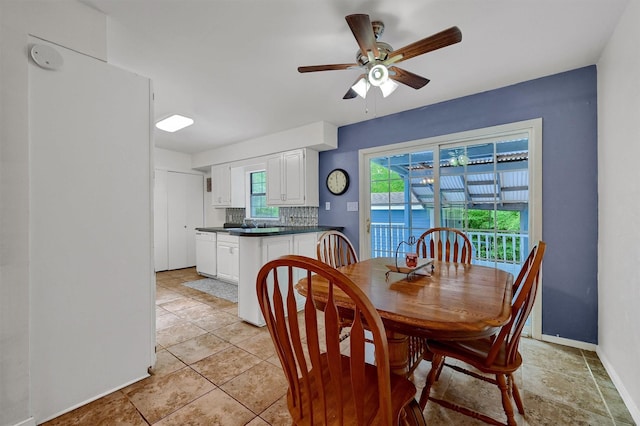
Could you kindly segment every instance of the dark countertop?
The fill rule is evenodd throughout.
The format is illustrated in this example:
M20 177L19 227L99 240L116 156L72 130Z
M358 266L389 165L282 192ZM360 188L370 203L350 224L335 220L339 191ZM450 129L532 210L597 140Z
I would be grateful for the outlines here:
M249 237L260 237L282 235L301 233L318 232L323 232L329 230L336 230L341 231L345 228L337 226L281 226L277 227L240 228L211 227L196 228L196 231L207 232L221 232L228 233L231 235Z

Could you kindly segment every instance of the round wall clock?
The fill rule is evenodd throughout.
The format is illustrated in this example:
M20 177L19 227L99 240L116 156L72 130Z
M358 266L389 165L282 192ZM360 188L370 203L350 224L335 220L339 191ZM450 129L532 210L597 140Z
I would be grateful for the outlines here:
M331 171L328 175L326 180L326 184L327 188L331 193L335 195L339 195L344 194L347 190L349 186L349 174L344 170L338 168Z

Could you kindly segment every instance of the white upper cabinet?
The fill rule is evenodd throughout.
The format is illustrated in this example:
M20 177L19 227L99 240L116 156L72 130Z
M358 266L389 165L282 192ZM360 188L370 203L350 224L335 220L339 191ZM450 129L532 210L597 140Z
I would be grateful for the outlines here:
M246 173L244 167L232 167L231 170L231 204L230 204L232 208L244 208L246 203L246 190L245 177Z
M319 206L318 175L318 151L303 149L297 150L289 151L272 156L267 159L267 204L274 206Z
M212 196L211 198L213 207L231 207L231 168L229 164L224 164L222 165L218 165L212 166L211 172L212 184Z

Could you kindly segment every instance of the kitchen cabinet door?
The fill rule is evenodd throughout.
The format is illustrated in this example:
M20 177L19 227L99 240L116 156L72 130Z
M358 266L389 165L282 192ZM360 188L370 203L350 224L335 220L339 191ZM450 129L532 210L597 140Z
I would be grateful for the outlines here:
M316 259L317 257L317 243L318 233L303 233L301 234L294 234L293 237L294 254L310 257Z
M292 239L290 234L278 237L267 237L262 239L262 264L266 263L279 257L285 255L293 254Z
M223 280L235 283L237 284L239 280L239 261L240 257L239 248L239 242L238 237L222 234L218 234L217 243L217 278Z
M212 183L212 196L211 198L213 207L219 208L230 207L231 205L231 167L228 165L217 165L212 167L211 171Z
M232 167L231 170L231 180L230 184L231 190L231 201L230 206L233 208L245 208L246 200L246 195L245 172L244 167Z
M282 153L271 157L267 161L267 204L277 206L318 206L318 153L312 150L300 149Z

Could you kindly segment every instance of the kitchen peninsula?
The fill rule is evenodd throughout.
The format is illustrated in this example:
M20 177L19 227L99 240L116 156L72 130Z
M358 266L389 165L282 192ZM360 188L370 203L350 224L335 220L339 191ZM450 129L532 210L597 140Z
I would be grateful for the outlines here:
M318 235L327 230L342 230L342 227L328 226L278 226L274 227L213 227L197 228L196 232L216 233L218 244L218 262L217 278L232 282L238 282L238 315L245 321L258 326L264 326L265 322L259 307L256 294L256 277L261 266L267 262L287 254L296 254L315 258ZM297 307L301 309L304 299L301 295Z

